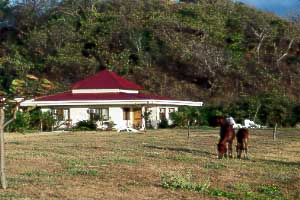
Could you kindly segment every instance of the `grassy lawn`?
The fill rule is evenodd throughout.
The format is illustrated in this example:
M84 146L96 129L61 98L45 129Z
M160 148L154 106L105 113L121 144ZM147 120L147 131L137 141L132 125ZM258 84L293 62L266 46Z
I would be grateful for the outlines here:
M186 130L156 130L149 131L145 134L134 134L110 132L83 132L32 134L6 134L6 168L9 187L6 191L0 190L0 199L136 199L266 199L300 199L300 132L296 130L279 130L278 141L272 141L272 130L251 130L249 153L250 160L225 159L221 160L217 159L216 146L218 139L218 130L192 130L190 139L186 138Z

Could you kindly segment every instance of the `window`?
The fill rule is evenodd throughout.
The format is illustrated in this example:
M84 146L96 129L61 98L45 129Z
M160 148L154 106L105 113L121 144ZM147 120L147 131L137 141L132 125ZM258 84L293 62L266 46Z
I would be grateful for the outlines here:
M58 121L65 121L70 119L70 114L69 109L61 108L57 108L59 109L53 109L53 111L52 111L54 119Z
M166 108L160 108L160 111L159 115L161 120L164 119L166 119Z
M90 120L93 121L105 121L109 120L109 109L107 108L99 108L95 109L89 109L88 112L90 115Z
M123 120L130 120L130 108L123 108Z
M169 108L169 113L171 113L175 112L175 108Z
M109 120L109 109L108 108L104 108L100 111L103 111L101 113L102 119L106 121Z

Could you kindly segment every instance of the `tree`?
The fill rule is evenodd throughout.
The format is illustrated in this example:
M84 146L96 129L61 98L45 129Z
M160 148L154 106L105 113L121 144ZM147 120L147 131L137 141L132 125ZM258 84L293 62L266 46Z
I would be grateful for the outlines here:
M268 120L272 122L274 128L273 133L273 140L276 140L277 134L277 130L278 124L282 124L284 120L285 120L288 115L288 111L286 106L277 104L276 106L275 104L273 108L270 112L268 118Z
M178 126L182 126L187 127L188 130L187 135L189 138L190 134L190 126L199 123L200 118L200 114L199 110L195 108L183 107L177 112L175 112L171 113L171 119L172 119L174 124Z
M146 131L148 122L149 122L151 114L152 114L152 111L151 110L147 111L147 110L143 112L142 115L142 119L144 122L143 123L145 127L144 128L145 133Z
M3 22L4 24L7 22L3 21L6 19L7 15L10 11L9 2L9 0L1 0L0 3L0 28Z
M27 75L25 80L17 79L19 80L13 80L11 86L10 91L13 93L10 95L5 95L9 98L4 97L5 93L3 91L0 97L0 168L1 186L3 189L7 189L7 184L5 170L5 163L4 130L5 128L16 119L19 108L21 101L25 98L17 98L11 99L11 95L17 94L21 96L30 96L38 94L46 93L47 90L53 88L53 84L46 79L40 79L35 76L31 75ZM13 107L12 111L13 115L11 119L6 119L5 111L9 105Z
M20 99L12 102L16 104L13 110L13 116L11 119L7 120L5 120L5 111L6 99L4 96L0 96L0 170L1 182L1 186L4 190L5 189L7 188L7 184L5 170L5 165L4 138L4 129L12 122L16 119L16 114L19 107Z

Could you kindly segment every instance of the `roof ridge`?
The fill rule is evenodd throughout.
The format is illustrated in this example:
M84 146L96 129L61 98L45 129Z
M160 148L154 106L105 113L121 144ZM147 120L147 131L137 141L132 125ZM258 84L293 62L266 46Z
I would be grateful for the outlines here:
M108 73L113 78L114 81L117 85L121 85L122 86L122 84L116 79L117 78L116 75L118 75L115 73L114 72L110 72L110 71L106 70L107 72L110 72L110 73ZM119 87L118 89L120 89ZM122 77L121 78L122 78ZM120 86L119 86L120 87Z
M72 89L116 89L137 90L142 90L142 87L130 81L114 72L110 71L106 69L104 69L95 74L73 84Z

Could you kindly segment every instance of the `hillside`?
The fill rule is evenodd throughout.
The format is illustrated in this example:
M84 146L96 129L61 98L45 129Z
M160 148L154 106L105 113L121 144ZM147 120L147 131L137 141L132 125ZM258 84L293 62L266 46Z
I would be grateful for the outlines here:
M146 92L153 92L181 99L203 100L207 102L229 102L246 95L252 96L267 93L277 93L287 96L291 99L299 100L300 76L300 59L299 26L271 14L259 11L240 3L236 3L226 0L196 0L183 3L172 3L172 1L150 0L73 1L69 0L57 1L39 1L12 4L7 1L0 2L0 89L8 92L12 80L16 78L22 78L29 74L34 74L40 77L45 77L56 83L58 90L66 90L71 84L92 74L104 67L108 68L143 86Z

